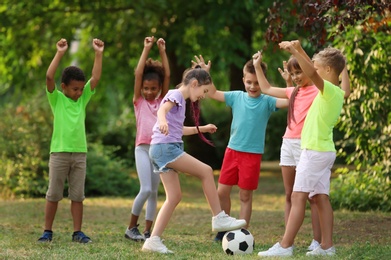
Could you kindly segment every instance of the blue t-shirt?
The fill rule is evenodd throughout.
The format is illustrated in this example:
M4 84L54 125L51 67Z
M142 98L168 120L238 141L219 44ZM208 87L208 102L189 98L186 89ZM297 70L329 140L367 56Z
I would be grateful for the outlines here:
M259 97L255 98L249 96L247 92L239 91L224 92L224 94L226 105L232 108L233 119L231 125L230 137L228 145L229 148L236 151L252 153L263 154L264 150L266 126L271 113L278 110L276 107L276 98L266 95L261 94Z

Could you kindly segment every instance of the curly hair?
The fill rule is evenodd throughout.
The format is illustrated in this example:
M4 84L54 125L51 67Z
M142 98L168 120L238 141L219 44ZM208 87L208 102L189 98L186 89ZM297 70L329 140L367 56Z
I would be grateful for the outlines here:
M157 80L160 86L161 85L162 85L164 81L165 74L163 66L161 62L150 58L149 57L146 61L143 73L143 76L142 81L147 80Z
M84 81L84 83L86 79L85 78L84 72L79 68L75 66L70 66L68 67L67 67L63 70L62 75L61 82L65 84L65 85L69 85L72 80L80 81Z

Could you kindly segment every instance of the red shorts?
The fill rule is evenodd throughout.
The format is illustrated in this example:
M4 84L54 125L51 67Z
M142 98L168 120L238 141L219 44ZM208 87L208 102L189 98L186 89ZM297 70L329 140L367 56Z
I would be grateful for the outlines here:
M258 186L262 156L262 154L249 153L245 152L241 152L233 150L227 147L225 153L223 162L218 183L231 186L238 185L241 189L252 190L256 190Z

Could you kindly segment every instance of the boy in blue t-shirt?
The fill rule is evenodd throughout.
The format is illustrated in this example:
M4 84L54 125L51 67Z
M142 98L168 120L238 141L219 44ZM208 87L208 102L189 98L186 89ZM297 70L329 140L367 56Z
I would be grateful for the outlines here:
M241 208L239 218L246 220L247 224L246 229L249 225L252 211L252 199L253 191L257 189L259 180L262 155L264 150L266 126L271 113L280 108L288 107L289 99L278 99L261 93L261 89L259 85L253 60L249 60L245 65L243 69L243 81L246 91L218 91L214 86L209 90L208 95L211 98L223 102L232 109L233 120L232 118L229 142L225 152L218 183L218 193L221 206L226 213L230 215L231 203L230 194L233 186L238 184ZM206 64L201 56L196 58L196 63L209 70L210 68L210 61ZM221 241L226 232L218 232L214 241ZM266 75L266 65L263 63L259 65Z
M67 180L69 185L69 197L71 200L71 212L73 220L73 226L74 232L71 240L85 244L93 241L81 231L83 212L84 188L86 173L86 161L87 145L85 129L85 109L90 99L93 94L101 76L102 66L102 55L104 48L104 43L98 39L93 40L92 45L95 52L95 59L91 78L86 84L84 74L82 70L76 66L72 66L65 68L62 74L61 86L62 92L56 89L55 84L54 76L60 61L68 48L67 40L62 39L56 43L57 51L47 71L46 78L46 91L50 106L54 116L53 131L50 148L49 171L49 183L46 195L45 218L45 226L43 235L38 240L38 242L51 242L53 237L52 227L59 202L63 197L63 192L65 180Z

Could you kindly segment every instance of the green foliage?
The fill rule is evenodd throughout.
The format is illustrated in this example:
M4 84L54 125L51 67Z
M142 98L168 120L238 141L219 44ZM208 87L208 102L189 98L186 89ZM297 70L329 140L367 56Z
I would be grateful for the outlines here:
M139 191L139 182L136 176L131 174L124 161L113 156L115 152L115 147L103 146L102 144L94 143L90 145L87 160L87 172L85 188L85 194L88 196L134 196Z
M50 123L51 117L51 110L47 103L43 101L43 96L33 96L30 101L25 104L20 104L16 108L8 105L0 110L0 134L0 188L2 191L0 196L5 197L26 197L42 195L46 192L48 176L46 156L48 158L51 133Z
M391 95L390 88L391 76L389 70L391 47L391 40L389 36L390 24L387 24L388 30L375 32L370 30L363 33L361 28L352 28L343 36L337 38L335 42L338 47L342 48L347 57L348 68L351 79L352 93L345 107L345 112L340 119L339 128L345 132L344 139L339 141L341 148L340 153L346 154L348 164L355 164L355 171L350 172L346 170L340 172L340 175L334 184L333 194L335 206L361 210L376 209L387 211L391 211L391 187L390 183L391 171Z

